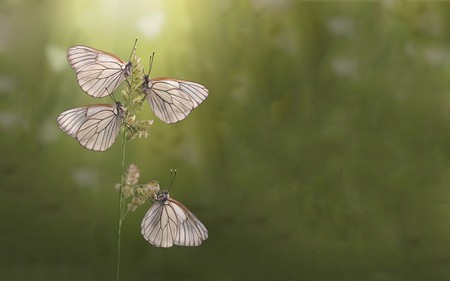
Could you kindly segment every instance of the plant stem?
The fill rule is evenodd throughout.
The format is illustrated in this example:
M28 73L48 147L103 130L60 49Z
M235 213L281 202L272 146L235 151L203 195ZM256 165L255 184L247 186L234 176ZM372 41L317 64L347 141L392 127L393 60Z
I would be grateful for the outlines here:
M123 217L123 199L122 188L124 184L125 154L125 132L123 132L122 141L122 149L121 154L122 158L121 169L121 180L119 190L119 204L118 225L118 229L117 250L117 264L116 281L120 281L120 261L121 239L121 232Z

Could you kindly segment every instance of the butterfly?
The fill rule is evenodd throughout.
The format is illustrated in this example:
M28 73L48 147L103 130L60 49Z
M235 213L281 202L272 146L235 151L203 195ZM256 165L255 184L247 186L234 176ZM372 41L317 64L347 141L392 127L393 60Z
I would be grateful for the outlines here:
M97 104L70 109L61 113L57 118L58 123L60 128L69 135L77 140L81 145L87 149L97 151L104 151L111 147L120 131L125 115L125 109L119 101L114 104Z
M175 123L186 118L192 110L198 106L208 97L209 91L206 87L201 84L195 82L171 78L156 78L150 79L148 74L144 76L144 82L142 85L142 89L150 106L157 117L167 124ZM153 60L154 55L152 55L150 61L150 71Z
M131 73L131 62L126 62L114 55L88 46L77 45L69 48L67 52L67 58L70 65L76 73L78 83L82 90L94 98L99 98L107 96L114 92L119 86Z
M206 228L195 215L191 212L180 202L174 199L170 198L168 190L164 190L158 192L154 199L155 201L144 217L141 224L141 233L146 240L151 244L157 247L167 248L174 245L185 246L199 246L202 242L208 238L208 232Z

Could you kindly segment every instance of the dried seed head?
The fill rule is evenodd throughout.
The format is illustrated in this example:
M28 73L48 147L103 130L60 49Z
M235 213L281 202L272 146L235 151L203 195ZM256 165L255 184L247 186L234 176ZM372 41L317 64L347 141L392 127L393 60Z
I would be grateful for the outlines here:
M125 179L125 183L129 185L134 185L138 183L140 172L137 166L133 164L130 164L127 171Z

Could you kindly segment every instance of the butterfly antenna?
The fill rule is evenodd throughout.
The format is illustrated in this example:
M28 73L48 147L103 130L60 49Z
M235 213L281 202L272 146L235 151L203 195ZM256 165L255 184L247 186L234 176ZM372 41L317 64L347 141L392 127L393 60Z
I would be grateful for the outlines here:
M113 93L109 93L108 89L105 87L105 91L107 92L109 97L111 97L112 100L116 103L117 103L117 100L115 98Z
M149 70L147 76L149 76L152 68L154 58L155 54L154 50L150 56L149 63Z
M130 63L131 59L131 58L136 49L136 45L137 45L138 38L136 36L135 42L133 46L132 50L130 54L128 62L129 61Z
M170 172L170 184L168 190L170 191L171 188L174 182L177 172L177 170L175 169L171 169Z
M114 95L115 94L111 94L110 96L115 103L117 103L118 102Z
M109 93L108 89L105 87L105 90L114 102L115 103L117 104L118 102L119 101L115 98L114 93Z

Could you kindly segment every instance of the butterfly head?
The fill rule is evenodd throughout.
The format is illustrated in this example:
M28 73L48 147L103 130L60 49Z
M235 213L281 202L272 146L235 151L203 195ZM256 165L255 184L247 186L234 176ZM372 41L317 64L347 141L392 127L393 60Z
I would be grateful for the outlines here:
M131 70L132 64L131 62L127 62L129 63L125 64L122 66L123 74L125 77L126 78L130 76L131 74Z
M149 77L152 67L155 53L154 52L150 55L149 64L149 70L147 74L144 74L144 81L142 85L142 88L144 92L145 92L152 87L152 83Z
M148 74L145 74L144 77L144 81L142 85L142 91L147 94L147 92L152 86L152 81L150 79Z
M161 190L163 191L159 191L156 196L155 200L161 203L161 204L165 204L166 200L167 202L169 198L169 192L166 190Z
M115 107L116 105L115 113L116 117L118 114L120 117L124 117L125 115L126 108L124 107L120 101L115 101Z

